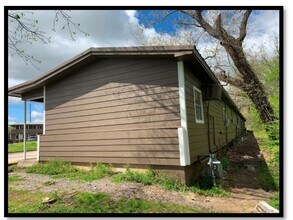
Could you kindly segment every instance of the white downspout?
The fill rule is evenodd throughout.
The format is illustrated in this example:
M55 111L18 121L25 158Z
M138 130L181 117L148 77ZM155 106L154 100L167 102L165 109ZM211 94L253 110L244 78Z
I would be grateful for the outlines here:
M45 122L46 116L45 118L46 110L46 86L44 86L43 89L43 109L44 107L43 114L43 136L45 133Z

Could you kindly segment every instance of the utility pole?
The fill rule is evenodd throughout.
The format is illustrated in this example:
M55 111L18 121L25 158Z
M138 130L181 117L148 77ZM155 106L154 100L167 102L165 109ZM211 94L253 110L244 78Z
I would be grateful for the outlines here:
M31 122L31 102L30 104L30 124Z
M23 133L24 131L23 135L24 137L23 142L24 150L23 148L24 152L23 150L24 156L24 160L26 160L26 100L24 100L24 126Z

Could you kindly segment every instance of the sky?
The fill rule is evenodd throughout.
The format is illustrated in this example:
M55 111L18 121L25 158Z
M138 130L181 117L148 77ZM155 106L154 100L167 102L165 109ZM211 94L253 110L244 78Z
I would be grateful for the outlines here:
M147 27L141 34L145 39L151 39L159 36L163 33L164 39L170 39L175 34L181 36L183 31L180 26L174 25L173 21L178 15L174 14L163 22L148 27L151 16L149 10L142 10L136 11L132 10L100 11L95 10L87 11L82 11L78 10L69 12L72 20L73 21L80 24L80 28L90 36L88 36L77 30L72 29L76 34L75 41L72 40L68 31L61 28L64 24L61 18L56 24L56 31L52 31L55 13L52 11L44 11L40 10L25 15L27 19L31 19L38 20L37 26L39 30L44 31L46 36L51 36L51 42L47 44L38 41L31 44L21 44L20 47L29 54L33 55L37 59L42 62L37 64L37 68L29 64L25 64L22 59L13 53L9 53L8 78L9 87L30 80L51 69L90 47L140 46L141 43L134 34L134 30L142 25ZM274 11L254 11L249 19L248 28L248 34L246 39L244 48L248 50L257 50L258 45L263 45L267 54L272 54L271 37L273 33L278 34L279 22L278 17L278 13ZM9 97L8 113L9 115L9 123L23 123L23 102L17 98ZM31 122L43 122L43 105L35 102L27 102L27 121L29 121L29 114L31 114ZM211 40L207 41L199 41L196 46L203 57L208 56L207 48L214 47L214 41ZM13 28L14 23L9 23L9 29Z

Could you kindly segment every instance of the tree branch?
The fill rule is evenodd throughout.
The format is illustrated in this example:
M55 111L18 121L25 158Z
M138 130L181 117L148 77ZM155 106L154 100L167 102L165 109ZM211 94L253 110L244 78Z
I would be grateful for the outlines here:
M159 19L155 19L154 21L149 23L146 27L147 28L148 28L154 25L155 24L165 21L168 17L177 12L177 10L172 10L174 11L168 12L165 14Z
M211 26L210 25L202 16L202 10L196 10L193 12L189 10L181 10L182 13L186 14L197 21L202 28L212 36L220 40L221 38L220 33L218 33L218 31Z
M244 13L243 18L241 22L240 29L239 38L238 36L238 41L242 42L245 38L247 33L246 28L247 30L247 25L248 19L252 11L253 10L248 10Z
M195 23L194 23L180 22L180 21L175 24L180 25L191 26L195 26L201 28L203 27Z
M26 44L27 43L32 44L38 40L45 44L50 43L51 39L44 31L39 30L38 21L37 19L26 17L27 13L33 15L33 12L27 11L21 12L23 11L9 11L8 16L9 20L8 35L8 45L11 55L18 55L26 64L30 64L37 68L37 64L42 62L36 59L21 48L22 44ZM80 24L73 22L69 14L61 10L57 10L55 13L55 17L53 23L53 29L55 32L55 26L59 19L66 21L62 29L67 28L72 40L75 40L75 34L76 34L72 28L76 29L80 32L88 36L89 34L85 32L80 28Z
M217 18L215 22L215 28L219 35L220 35L221 39L223 38L223 34L221 24L221 13L220 13Z
M240 79L229 76L229 79L228 84L229 84L235 87L242 88L243 86L243 81ZM220 81L222 81L226 82L228 77L226 76L228 75L222 74L218 74L217 77Z
M217 61L216 55L217 57L217 55L219 44L218 42L217 45L213 54L208 56L203 59L205 60L215 58Z

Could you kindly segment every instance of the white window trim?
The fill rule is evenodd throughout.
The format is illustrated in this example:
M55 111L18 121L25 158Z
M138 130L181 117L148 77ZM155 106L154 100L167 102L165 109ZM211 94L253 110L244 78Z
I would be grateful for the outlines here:
M46 128L45 130L46 124L46 86L44 86L43 89L43 109L44 107L43 112L43 134L45 134Z
M193 92L194 103L195 119L196 123L204 124L204 117L203 104L202 93L200 89L195 86L193 86ZM194 91L196 91L200 93L200 97L201 107L202 117L203 119L201 120L197 119L196 110L195 96L195 92Z
M186 105L185 82L184 61L178 61L177 64L178 77L179 93L180 113L181 123L181 127L178 128L178 137L179 145L180 165L182 166L186 166L191 164L190 159L189 138L188 137L187 116Z

